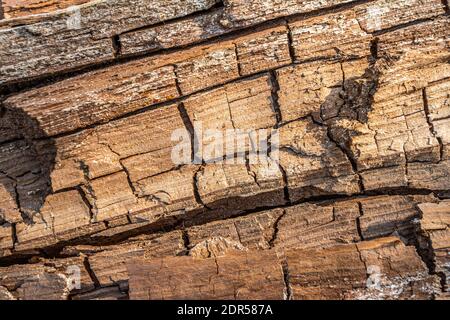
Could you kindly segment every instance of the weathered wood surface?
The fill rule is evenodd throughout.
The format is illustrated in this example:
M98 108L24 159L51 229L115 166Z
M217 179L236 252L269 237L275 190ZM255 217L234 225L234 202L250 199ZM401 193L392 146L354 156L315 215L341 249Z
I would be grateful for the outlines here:
M370 55L370 42L373 37L362 30L353 10L348 10L341 13L288 23L288 30L285 26L266 29L260 32L219 43L181 51L171 55L156 56L126 63L89 73L11 97L5 103L7 107L23 110L38 121L46 134L52 135L70 131L100 122L104 122L130 112L163 102L238 78L291 63L289 43L289 34L292 39L292 50L295 60L304 61L313 58L340 56L357 57L366 57ZM445 27L448 21L445 18L426 30L442 29L435 37L445 36ZM60 118L66 119L63 127L60 123ZM345 38L339 36L345 30ZM324 23L331 25L322 29ZM177 82L181 92L176 91ZM28 64L28 59L19 59ZM401 12L410 8L402 7ZM44 59L51 63L52 59ZM43 95L49 98L42 99Z
M292 250L286 253L286 258L289 270L290 285L293 299L412 299L428 299L434 296L440 289L439 278L435 276L430 276L427 269L413 247L407 247L397 238L382 238L381 239L327 249L318 249L307 251L298 251Z
M281 300L284 295L284 286L282 268L277 262L277 258L275 254L267 252L258 253L244 253L211 259L199 260L188 257L166 258L156 259L147 265L140 261L130 261L129 266L129 271L132 275L130 282L130 299L186 299L190 298L205 299L242 299L246 300L271 299ZM174 285L178 288L175 290L170 289Z
M154 25L168 20L172 20L199 11L205 11L217 4L217 0L186 1L182 3L175 1L166 1L161 4L143 0L118 0L113 2L97 1L34 17L21 17L0 21L0 56L5 63L0 70L0 85L70 70L111 60L118 54L134 54L145 51L151 51L190 44L278 18L320 10L353 2L349 0L305 1L296 0L281 3L274 1L225 1L223 8L188 18L184 21L176 21L141 30L142 27ZM353 34L378 31L417 19L423 19L436 16L444 12L444 7L440 0L425 1L421 0L399 0L391 1L379 0L358 7L343 14L346 21L330 19L323 31L331 33L347 29L349 34L339 41L350 45L362 46L363 42L351 40ZM293 35L309 34L314 33L314 25L308 29L293 23ZM111 39L118 35L120 45ZM140 29L129 33L125 32L135 29ZM320 24L315 26L321 30ZM21 49L26 45L27 50Z
M444 286L444 296L450 292L450 277L449 264L450 260L449 256L450 248L450 238L449 234L450 216L450 204L448 200L440 203L424 203L418 206L423 215L423 219L420 224L418 233L420 237L422 247L428 254L435 272L440 276Z
M413 248L404 246L402 242L395 238L382 238L382 239L324 249L300 250L292 249L286 252L286 259L289 282L289 292L283 279L282 267L275 253L271 251L261 252L244 251L236 252L229 250L219 256L212 258L199 259L188 257L163 258L148 260L132 260L128 262L130 277L130 299L209 299L213 298L232 299L280 299L290 293L290 299L366 299L371 298L406 299L414 297L424 299L432 297L439 289L439 277L428 275L427 269ZM379 283L371 284L367 276L375 273L374 269L380 272Z
M25 281L33 281L31 270L41 270L43 262L47 267L59 262L59 272L68 278L67 266L79 265L84 274L83 264L73 262L87 260L89 267L100 287L92 291L92 279L82 276L81 289L73 290L74 299L100 298L122 298L131 286L136 287L136 298L149 298L146 291L139 294L141 286L148 286L146 278L159 284L161 292L155 292L153 298L186 297L189 291L168 292L169 285L158 276L170 276L172 271L188 274L179 268L170 268L171 263L196 270L202 267L207 275L208 263L202 264L203 260L221 257L226 265L242 265L233 254L228 256L229 252L236 251L249 252L250 257L265 257L269 269L261 269L261 273L274 272L274 288L268 287L258 288L263 291L271 289L267 296L274 294L280 299L286 294L285 283L275 279L283 275L281 269L288 260L292 298L350 298L425 298L440 292L438 277L429 276L428 272L413 246L406 246L399 239L379 240L380 236L398 236L406 243L412 244L419 238L423 245L429 245L429 232L438 232L435 239L441 239L435 248L443 253L436 260L441 269L449 261L445 253L445 235L438 236L440 231L445 232L445 218L447 202L442 202L431 196L391 196L363 197L352 200L328 201L311 204L304 204L266 211L222 221L218 221L188 228L184 231L174 231L133 238L122 244L97 246L87 245L67 246L61 251L60 255L73 257L49 262L32 261L30 265L22 266L27 270ZM371 275L360 262L357 247L372 265L381 267L381 288L368 286ZM168 261L167 272L143 278L142 272L148 272L146 265L161 266L161 260ZM217 277L218 286L224 285L223 297L235 298L236 292L226 286L227 282L244 281L244 289L246 276L240 280ZM4 275L9 274L9 282L20 281L24 274L13 266L0 270ZM439 218L432 221L426 219L418 230L417 220L429 207ZM329 263L321 263L323 276L310 273L319 266L313 260L322 255ZM308 277L320 277L314 279L330 279L338 289L332 290ZM55 294L64 294L65 287L55 286ZM244 290L237 297L256 298L246 295ZM359 260L354 264L349 262L352 256ZM196 298L214 298L211 294ZM188 258L181 258L187 255L193 258L192 265ZM129 262L145 259L145 263ZM21 298L14 289L12 295ZM137 278L129 283L135 272ZM385 260L391 258L391 267ZM313 269L306 272L306 265ZM54 272L52 268L45 274ZM307 287L299 283L309 283ZM377 261L370 260L373 255ZM352 284L355 289L349 291ZM391 292L394 285L397 289ZM304 265L298 265L300 260Z
M450 49L449 18L441 1L404 0L344 1L252 1L228 0L221 4L214 0L157 2L125 1L96 1L57 11L49 1L34 7L29 0L0 23L0 85L8 94L1 98L0 129L0 299L141 299L161 298L246 299L444 299L448 297L450 164ZM231 150L206 135L209 129L235 143L236 133L245 143ZM254 153L263 151L267 143L269 157L257 164L251 162ZM67 30L67 18L75 19L79 9L82 26ZM80 287L71 286L73 271L79 271ZM45 83L28 81L49 75L59 76ZM65 72L88 64L96 67L71 74ZM259 130L270 133L260 141L250 133ZM182 163L174 161L174 149L184 151Z
M75 69L84 66L110 60L114 58L113 36L123 32L142 27L146 25L156 24L195 12L208 9L215 4L216 0L180 1L165 0L158 2L143 0L107 0L87 3L44 15L19 18L0 21L0 55L2 62L0 73L0 85L22 79L33 78L66 70Z
M45 13L52 12L57 10L66 8L72 6L81 4L91 1L89 0L26 0L2 0L1 5L3 8L4 18L7 19Z
M181 46L203 41L222 35L228 34L245 26L249 26L278 17L296 15L306 12L313 12L331 6L349 3L353 1L291 1L287 3L261 6L262 1L258 2L252 1L248 2L236 1L237 5L233 1L225 2L225 7L193 17L188 17L182 20L169 23L162 26L151 27L125 33L120 35L120 40L122 45L121 54L129 55ZM351 46L361 46L363 42L359 38L357 43L350 43L352 34L360 34L371 33L391 28L418 18L426 19L442 14L444 7L439 0L428 1L420 0L396 0L392 1L380 0L361 5L352 10L348 10L341 14L335 14L308 19L303 23L296 20L306 20L294 18L287 21L292 24L292 35L303 36L311 43L318 40L314 35L318 29L332 34L343 29L350 33L339 41ZM335 37L319 39L323 41L337 41ZM349 20L338 20L344 16ZM247 15L240 14L244 9ZM186 31L190 33L186 38ZM283 7L280 11L276 11L281 7Z

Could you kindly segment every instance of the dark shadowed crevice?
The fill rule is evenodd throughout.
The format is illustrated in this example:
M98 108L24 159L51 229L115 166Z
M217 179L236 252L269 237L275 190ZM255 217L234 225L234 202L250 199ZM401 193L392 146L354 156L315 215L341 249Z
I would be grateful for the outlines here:
M12 223L14 224L11 224L11 236L13 244L13 250L15 246L15 245L18 241L17 236L16 223Z
M188 231L185 229L183 229L182 232L182 239L185 250L184 253L185 255L189 255L190 247L190 240Z
M175 86L177 90L179 97L181 97L185 96L182 91L179 79L178 72L178 68L176 64L173 64L171 65L173 69L174 77Z
M83 261L83 264L86 270L95 286L97 288L101 286L100 283L100 282L92 269L90 265L89 258L87 257L85 257Z
M368 123L368 115L372 108L374 95L378 87L379 72L372 67L369 67L361 77L356 78L344 79L339 88L334 89L331 93L325 100L321 107L321 115L322 120L333 125L333 120L339 120L344 119L355 120L361 123Z
M198 137L196 137L196 132L194 128L194 126L191 120L190 119L186 109L183 103L179 103L177 107L181 117L186 130L188 131L190 137L191 143L191 162L194 163L199 160L201 161L201 159L196 159L197 150L198 146L196 146L196 141L200 141Z
M450 13L450 9L449 2L448 0L442 0L442 2L445 8L445 10L447 14Z
M134 237L146 234L161 234L179 230L182 231L195 226L200 226L211 222L220 221L225 221L239 217L244 217L274 209L285 209L297 205L307 203L319 205L324 205L336 202L337 203L344 201L363 199L369 195L326 195L306 198L295 202L291 204L269 206L256 208L224 215L219 211L205 211L203 215L196 212L192 214L188 213L182 218L175 216L168 216L157 222L140 226L137 222L134 228L127 229L122 232L115 233L113 236L109 235L89 234L76 238L65 241L40 249L39 256L50 259L67 257L59 253L67 246L90 245L97 247L120 244ZM8 266L16 264L24 264L28 263L31 256L36 256L36 253L18 252L12 256L0 258L0 266ZM386 192L379 192L372 195L387 195L391 196L402 195L429 195L431 190L418 190L402 188L401 192L394 190Z
M437 272L436 267L436 258L434 250L432 246L432 242L429 236L418 227L415 234L416 240L415 246L417 253L427 267L430 275L435 275L439 277L442 291L445 293L447 284L446 281L446 275L442 272Z
M200 141L196 131L193 123L191 120L183 103L179 103L178 106L178 110L182 119L185 128L189 134L190 138L191 146L191 158L190 156L191 163L202 163L196 172L194 172L192 184L193 188L194 196L197 203L208 210L211 209L205 204L201 198L200 193L198 189L198 175L203 171L205 164L204 160L200 157L198 157L200 145L197 141Z
M284 209L283 208L283 213L277 218L273 225L273 231L271 239L268 241L269 245L270 248L274 248L275 244L276 239L277 241L279 231L279 227L280 221L284 218L286 214L286 210Z
M292 31L288 20L286 20L286 27L288 31L288 44L289 54L292 62L293 64L296 60L295 47L294 49L293 42L294 44L293 38Z
M276 74L277 73L273 70L269 72L270 77L271 91L271 99L272 107L276 117L276 121L277 121L276 127L279 127L282 122L282 115L279 103L279 99L278 94L280 87Z
M427 122L432 136L435 137L439 144L440 161L444 160L444 143L441 137L437 136L436 131L434 124L431 119L431 114L430 110L426 91L425 87L422 91L423 104ZM409 164L406 164L406 168L407 166Z
M352 138L359 134L341 120L355 121L364 124L368 123L368 116L373 107L373 102L374 96L378 88L378 83L380 75L379 71L374 66L376 59L376 50L377 44L375 41L371 46L372 57L370 59L370 64L362 76L347 78L341 62L342 81L334 87L321 105L319 114L310 116L313 123L326 128L328 139L332 142L340 149L351 165L353 172L359 177L358 181L360 192L364 193L365 189L362 177L359 170L357 160L358 155L354 153L352 146Z
M198 175L202 173L204 169L204 165L201 165L198 170L194 173L193 178L193 186L194 196L197 203L198 204L202 206L208 210L213 210L205 204L201 197L198 187L199 183L198 182Z
M239 56L238 47L236 43L232 43L234 44L234 51L236 58L236 62L237 72L239 76L240 77L242 77L243 76L241 64L239 61Z
M111 38L113 50L114 50L114 56L117 57L121 55L121 48L122 48L119 35L116 35Z
M285 257L283 262L282 260L281 263L283 275L283 277L285 288L285 300L292 300L292 291L290 285L290 276L288 263L287 262Z
M56 152L54 141L46 138L45 132L41 129L37 120L30 117L22 110L2 108L0 123L0 150L1 154L0 163L0 172L11 181L13 181L13 188L5 183L5 179L0 179L3 188L7 190L12 200L16 203L17 209L21 214L23 222L32 223L35 216L39 214L47 196L52 192L51 179L50 177L54 167ZM0 217L6 214L1 208L0 210Z
M284 197L286 204L292 204L292 202L290 198L289 187L289 183L286 171L282 166L280 162L277 162L278 167L282 175L283 181L283 185L284 185L283 189Z
M371 58L374 60L378 59L378 46L379 38L375 38L375 39L371 41L370 46Z
M95 221L95 209L91 202L90 202L85 190L81 187L77 187L77 189L79 193L82 200L86 206L89 210L90 216L90 222Z
M356 218L356 225L358 234L362 242L363 241L365 240L365 238L363 235L362 229L361 226L361 218L363 217L364 213L363 209L362 204L359 200L358 202L358 205L359 215L360 213L359 217Z
M258 180L256 173L252 170L249 157L249 153L248 151L245 157L245 165L247 172L247 173L252 179L255 184L260 188L261 188L261 186Z

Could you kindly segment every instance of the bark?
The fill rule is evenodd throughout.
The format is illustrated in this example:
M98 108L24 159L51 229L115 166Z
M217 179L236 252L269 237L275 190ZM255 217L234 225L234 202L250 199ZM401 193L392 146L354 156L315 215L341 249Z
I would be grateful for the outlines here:
M3 0L4 19L0 21L0 193L0 299L449 299L450 133L450 38L448 8L440 0L306 1L155 1L62 1L23 1L15 7ZM212 130L238 147L232 150L206 134ZM269 157L255 164L251 156L264 151L267 143ZM72 28L66 23L79 11L82 25ZM183 162L174 162L174 150L183 151ZM250 131L267 132L262 142ZM245 144L237 144L235 132Z
M66 8L72 6L82 4L90 1L88 0L64 0L60 1L44 0L46 1L38 0L3 0L1 1L3 8L4 14L4 18L7 19L26 16L34 14L38 14L52 12L57 10Z

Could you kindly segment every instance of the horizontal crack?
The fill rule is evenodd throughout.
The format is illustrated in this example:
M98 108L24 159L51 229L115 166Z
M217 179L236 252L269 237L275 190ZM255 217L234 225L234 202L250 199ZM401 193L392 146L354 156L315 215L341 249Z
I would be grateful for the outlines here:
M152 226L138 227L127 232L121 236L113 237L109 239L103 239L94 241L89 237L92 235L85 235L81 237L62 242L53 246L47 247L41 249L40 256L51 259L52 258L59 257L59 253L67 246L84 245L99 246L114 245L122 243L133 237L146 234L156 234L162 232L169 232L179 230L184 230L187 221L177 217L174 221L161 227L156 228ZM297 205L307 203L323 205L333 202L362 199L369 197L369 195L360 195L348 196L344 195L332 196L319 196L297 201L291 204L287 204L278 206L269 206L250 210L246 210L242 213L222 219L209 219L201 221L196 221L196 223L189 226L197 226L216 221L225 221L240 217L245 217L249 215L279 208L288 208ZM14 264L26 264L30 256L25 253L15 252L12 256L0 258L0 266L6 266ZM400 192L391 191L387 192L379 192L372 195L387 195L391 196L400 195L429 195L432 191L424 192L419 190L409 189L405 189Z

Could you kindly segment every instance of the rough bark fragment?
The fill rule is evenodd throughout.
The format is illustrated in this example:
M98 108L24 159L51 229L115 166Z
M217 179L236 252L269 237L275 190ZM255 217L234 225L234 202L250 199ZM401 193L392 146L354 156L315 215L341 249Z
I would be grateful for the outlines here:
M450 161L446 160L441 162L437 164L417 163L412 163L408 165L408 177L409 185L414 188L444 191L449 189L450 185L450 182L448 178L450 173Z
M0 299L56 298L61 299L128 299L128 290L138 298L227 298L416 299L448 299L448 205L450 168L449 47L448 17L440 0L310 1L226 1L215 8L216 0L156 3L137 0L98 1L58 12L0 21L0 55L6 63L0 67L0 92L11 92L0 108L0 263L9 267L0 269ZM119 60L72 75L65 71L114 57ZM81 271L81 288L72 288L69 268ZM27 80L56 73L50 84ZM233 35L198 45L194 43L243 29ZM133 54L170 48L159 54L138 58ZM244 144L230 148L238 136ZM80 28L75 27L80 12Z
M326 49L332 56L336 56L336 51L331 47L339 42L356 53L367 55L368 46L367 39L371 37L365 33L369 33L390 28L416 20L430 18L444 13L444 7L440 0L427 1L419 0L408 1L404 0L389 1L385 0L379 0L356 6L341 13L309 19L304 22L294 23L291 27L293 33L307 33L311 38L313 34L312 26L307 27L308 23L322 21L322 28L318 23L314 29L317 41L327 42ZM282 3L271 5L270 1L261 8L262 2L254 2L246 4L241 3L233 9L234 2L225 3L225 7L209 12L162 25L134 31L120 35L121 53L126 55L155 50L184 46L229 33L239 29L243 26L248 26L259 23L259 20L271 19L271 8L285 6L284 12L286 16L299 13L306 9L314 9L314 5L319 9L320 4L312 4L310 7L296 7L290 3ZM257 9L250 13L259 16L244 22L238 19L227 19L227 13L242 9L245 6L253 6ZM342 37L341 29L328 28L334 24L339 24L349 34L353 34L354 44L348 43L349 36ZM293 38L296 47L303 48L303 44L296 42L301 34L296 34ZM353 18L346 22L332 19L340 16ZM304 49L300 51L312 58L317 58ZM355 36L355 30L359 30L361 38ZM307 58L303 55L296 57L300 60ZM267 10L260 17L259 12ZM308 42L309 38L302 39ZM363 39L362 44L357 44Z
M128 244L106 247L104 251L95 254L89 257L89 261L91 268L99 282L101 286L109 286L114 284L118 284L123 288L127 288L129 277L127 271L126 264L130 259L143 256L147 258L169 256L176 256L185 250L181 232L176 231L160 235L145 236L140 238L132 239Z
M16 250L20 251L35 248L43 247L54 244L65 239L70 239L85 234L86 229L97 229L102 227L100 226L90 225L91 219L89 209L77 191L69 191L48 196L38 216L35 216L33 222L29 224L24 222L18 223L16 227L17 231L17 239Z
M450 157L450 91L450 81L445 81L427 87L424 92L428 109L428 117L432 124L432 128L442 147L441 154L442 160L449 159Z
M443 16L433 20L413 25L390 32L379 36L378 45L378 56L384 58L377 62L377 66L381 73L377 92L374 98L377 101L384 101L396 96L411 93L417 90L423 89L434 82L450 77L450 70L447 62L449 54L449 32L447 27L448 23L448 17Z
M370 55L370 43L372 36L361 29L357 19L356 13L352 10L348 10L340 13L335 13L327 15L323 15L305 20L289 23L289 27L291 31L293 49L296 61L303 61L321 58L332 58L343 57L350 58L365 57Z
M218 237L213 237L199 243L192 248L189 252L189 256L196 258L203 258L203 259L222 256L229 252L233 250L238 251L245 251L247 250L242 244L237 241L233 241L226 238Z
M408 54L414 57L414 51L422 49L431 57L437 57L443 53L438 51L433 53L433 48L448 48L449 43L448 36L449 32L447 26L449 18L445 15L436 18L430 21L426 21L422 23L411 25L379 36L378 54L383 55L387 54L396 57L404 53L408 59ZM423 68L424 66L423 62L419 62L416 68ZM426 62L431 59L427 58L422 61ZM448 68L441 71L444 72L448 72ZM416 81L420 80L420 77L416 77ZM435 74L439 75L440 73Z
M69 282L67 276L56 269L52 267L48 267L41 264L33 264L29 265L16 265L4 268L0 268L0 286L6 288L15 299L22 300L66 300L70 292Z
M441 120L433 121L433 127L435 131L435 134L441 144L441 156L442 160L446 160L450 159L450 129L449 131L450 125L450 118L449 118Z
M237 210L239 211L252 208L281 205L285 203L283 188L284 187L283 176L276 163L269 159L267 163L256 165L252 165L249 171L246 165L234 164L229 165L223 164L208 164L202 170L198 172L196 178L199 195L203 202L208 208L230 210Z
M177 47L194 43L220 35L227 33L229 30L221 25L219 21L223 13L221 8L211 13L200 14L193 17L188 17L180 21L170 22L160 26L151 27L144 29L125 33L120 35L121 50L121 54L125 55L134 54L141 52Z
M172 19L198 11L208 9L216 4L215 0L188 1L181 4L177 1L172 0L155 3L142 0L102 0L68 8L59 12L27 18L27 17L3 21L0 25L0 56L3 63L0 72L0 84L26 79L106 61L114 58L114 49L110 37L126 31Z
M224 238L240 244L245 248L253 250L257 249L260 250L270 248L276 222L284 213L282 209L275 209L243 217L214 222L199 226L195 226L187 230L190 246L194 247L201 243L209 238Z
M276 28L265 30L258 33L254 33L247 37L240 38L235 41L238 59L240 67L240 74L243 76L253 74L262 71L275 68L292 63L289 53L289 43L287 29L285 26Z
M382 236L396 235L401 237L406 242L414 240L414 230L415 226L413 221L419 218L420 214L416 207L417 203L410 198L405 196L383 196L379 197L373 197L368 199L364 199L360 201L362 213L360 220L361 233L365 240L376 238Z
M276 71L277 77L280 87L278 94L282 121L291 121L315 113L320 113L320 105L325 102L327 97L331 95L333 91L333 87L341 86L343 77L340 64L339 63L319 62L303 65L289 66Z
M197 141L196 159L200 159L206 162L211 162L221 159L225 156L234 157L235 153L242 154L247 151L256 152L259 148L259 142L267 141L268 135L264 136L262 131L256 137L251 134L260 129L269 129L276 125L276 115L272 105L271 84L268 75L263 75L254 79L241 81L226 85L221 88L206 92L189 98L183 103L189 117L196 131ZM222 134L218 137L214 136L218 133Z
M222 46L213 46L204 50L197 51L198 54L178 64L176 70L178 82L182 93L185 95L213 85L220 84L239 77L237 63L237 59L234 44L226 44Z
M1 225L0 226L0 257L2 257L7 256L11 254L11 249L13 248L14 242L13 244L12 231L12 226L8 224L3 224Z
M404 165L395 166L384 168L379 168L366 170L360 173L361 179L365 190L368 191L381 190L389 188L400 188L408 186L408 178L406 174Z
M92 181L89 188L85 188L85 192L93 207L94 218L93 221L97 222L111 219L122 215L126 215L133 207L137 201L128 182L126 173L120 172L115 174L100 178Z
M29 116L36 119L45 134L51 136L85 127L94 123L103 122L119 116L156 103L163 102L178 97L173 67L160 65L147 59L92 72L44 87L25 92L7 99L5 103L7 108L23 110Z
M359 192L360 188L358 182L359 178L354 172L351 163L342 151L337 147L335 143L329 140L326 128L320 126L309 120L301 120L290 123L280 129L280 163L286 173L289 191L290 199L294 201L307 198L313 196L317 196L329 194L354 194Z
M133 238L119 245L107 246L88 246L66 247L61 255L88 256L90 268L102 287L119 286L113 290L97 290L84 294L75 294L76 299L126 298L123 292L129 289L129 276L125 263L134 257L145 257L147 261L155 261L155 258L182 255L188 253L195 258L203 258L227 256L232 250L269 250L273 248L282 256L284 251L330 248L340 253L338 245L361 241L357 229L357 219L362 219L360 224L363 235L378 230L379 234L389 234L396 230L395 234L404 236L409 227L414 225L413 217L417 217L417 210L413 207L417 204L436 200L429 196L409 197L387 196L379 197L359 198L354 200L327 202L312 204L303 204L282 209L276 209L188 228L185 232L177 231ZM76 265L83 261L78 258L44 261L47 266L57 267L62 271L67 265ZM82 283L82 291L88 290L92 284L87 278ZM363 216L360 218L359 203L361 203ZM374 295L383 293L370 291ZM411 281L418 280L413 277ZM416 215L412 214L413 209Z
M428 271L413 247L406 247L398 238L383 238L377 240L322 249L304 250L291 250L286 253L286 258L288 263L291 292L294 299L416 299L431 298L438 289L438 282L436 278L428 275ZM372 282L377 277L377 281Z
M141 27L154 24L184 16L192 13L208 9L218 3L218 0L204 0L186 1L182 3L174 0L165 0L160 2L140 0L111 0L105 1L93 2L92 5L88 4L80 7L82 19L82 23L86 25L93 30L96 37L112 36L118 34Z
M382 167L399 165L405 162L425 161L434 162L438 161L440 157L439 150L439 143L430 130L424 107L422 94L419 90L410 94L402 95L380 102L374 104L372 111L369 115L368 126L369 130L367 134L358 136L358 140L354 139L354 153L359 155L357 159L358 166L361 170ZM374 158L374 147L377 155Z
M191 213L200 210L204 207L196 201L195 190L193 185L194 177L199 168L194 165L189 165L179 169L141 180L136 182L136 191L138 197L148 201L152 201L157 208L162 212L158 214L163 216L172 212L182 211ZM142 213L138 212L131 212L131 217L132 221L139 222L155 219L155 213L151 211Z
M356 7L357 18L361 26L361 28L367 32L374 32L391 28L415 20L430 18L443 14L445 10L443 3L439 0L384 0L379 0L372 3Z
M149 259L153 257L174 256L189 253L194 256L205 256L209 249L216 253L225 243L234 244L232 248L265 250L270 248L276 222L283 213L283 209L274 209L244 217L240 217L223 221L214 222L199 226L192 227L186 230L189 243L186 248L185 237L180 231L176 231L133 238L122 244L110 246L86 246L66 247L62 254L71 255L89 255L89 265L102 286L109 286L116 283L123 289L128 288L128 274L125 267L125 262L134 257L144 256ZM221 239L219 243L213 239Z
M19 17L28 16L34 14L38 14L51 12L69 7L69 6L82 4L91 1L89 0L61 0L57 1L51 0L18 0L2 0L2 4L4 12L4 17L7 19Z
M61 18L53 21L44 21L26 25L9 28L2 27L0 21L0 56L2 63L0 70L0 86L10 83L17 82L23 79L27 80L31 78L41 77L46 75L112 60L114 56L111 40L106 38L100 39L93 39L89 31L80 32L67 27L67 22L71 14L64 13Z
M178 97L177 81L182 94L188 94L235 79L239 78L235 44L228 41L210 46L206 46L172 54L142 59L95 71L12 96L5 101L5 106L10 109L18 109L37 121L44 135L51 136L68 132L97 123L105 122L131 112L159 103L168 101ZM253 60L256 65L267 63L266 56L256 56Z
M334 246L338 244L350 243L361 240L358 234L357 225L356 221L360 214L357 201L346 201L329 204L303 204L291 207L285 209L287 213L278 221L276 236L274 243L275 248L284 250L293 249L321 248Z
M188 137L180 143L190 144L190 137L184 125L183 120L174 104L166 107L148 111L144 113L118 120L99 126L94 129L56 139L55 144L56 151L55 166L51 176L53 189L58 190L84 184L91 180L121 171L125 168L130 174L131 181L135 181L167 171L176 167L171 158L172 150L180 141L172 141L172 132L179 130ZM162 156L169 161L156 163L145 160ZM152 121L158 121L158 126L152 125ZM142 162L142 166L136 166ZM190 153L186 155L190 158Z
M425 90L428 104L429 116L430 120L435 121L442 120L450 117L450 81L445 81L428 86Z
M94 289L95 285L93 280L90 275L85 266L85 259L84 255L74 256L74 257L54 259L39 259L42 260L38 263L48 267L53 268L67 277L67 281L69 285L69 289L71 294L84 292L89 291Z
M98 288L93 291L86 293L77 294L71 297L72 300L128 300L129 298L127 293L123 291L119 288L119 287L115 286L114 287Z
M439 97L435 98L430 91L431 110L425 87L431 86L431 84L449 77L448 61L449 53L445 26L447 17L441 17L434 20L396 30L379 36L378 45L378 54L380 58L374 66L378 74L376 91L373 96L371 108L367 115L367 121L358 121L343 119L337 121L342 131L336 134L349 151L361 173L365 189L370 190L408 186L421 189L440 190L446 189L446 181L439 177L447 174L448 168L445 162L438 163L442 157L446 158L446 133L445 122L433 124L434 107L433 103L442 103Z
M428 251L428 254L434 265L434 272L440 274L443 281L444 289L445 292L450 292L449 283L450 285L450 257L450 201L443 201L439 203L423 203L418 206L423 215L423 220L420 221L419 232L422 238L421 245L423 249Z
M190 257L173 257L150 260L133 260L127 263L128 271L130 275L130 299L243 299L248 300L271 299L283 299L284 285L282 270L274 253L270 252L237 252L228 254L222 257L203 259L197 259Z

